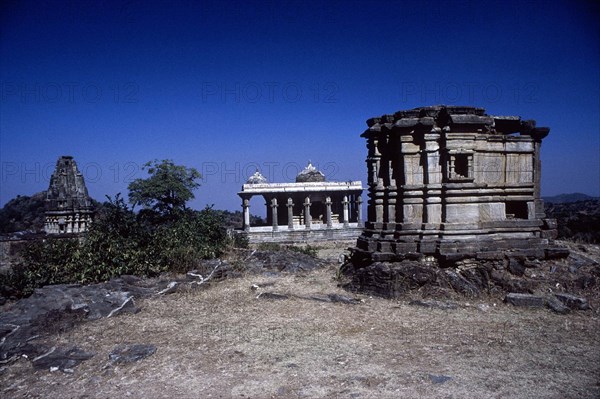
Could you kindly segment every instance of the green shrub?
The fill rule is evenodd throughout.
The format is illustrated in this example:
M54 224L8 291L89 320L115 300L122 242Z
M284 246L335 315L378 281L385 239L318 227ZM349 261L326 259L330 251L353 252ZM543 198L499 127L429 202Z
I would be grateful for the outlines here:
M228 243L222 214L208 207L201 211L187 210L173 213L167 217L155 217L146 213L135 214L118 194L114 200L109 199L83 239L49 239L32 243L26 247L22 256L24 261L3 279L24 295L30 294L34 288L49 284L68 283L92 283L104 281L125 274L131 274L141 276L154 276L167 271L182 272L195 268L200 259L213 258L222 255Z

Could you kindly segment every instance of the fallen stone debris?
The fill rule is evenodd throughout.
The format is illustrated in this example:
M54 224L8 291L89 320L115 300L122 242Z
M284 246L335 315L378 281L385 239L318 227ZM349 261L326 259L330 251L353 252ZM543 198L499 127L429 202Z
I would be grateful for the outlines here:
M117 346L109 353L109 359L111 364L123 364L136 362L152 355L157 351L157 346L150 344L122 344Z
M517 293L508 293L505 298L505 302L518 307L534 307L541 308L546 306L555 312L561 314L566 314L573 310L586 310L590 309L587 299L575 295L564 293L557 293L546 297L537 295Z

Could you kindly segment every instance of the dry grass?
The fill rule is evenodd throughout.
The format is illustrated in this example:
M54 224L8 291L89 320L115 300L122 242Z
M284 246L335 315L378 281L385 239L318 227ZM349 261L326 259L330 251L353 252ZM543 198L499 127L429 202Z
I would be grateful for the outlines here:
M333 267L301 275L284 275L280 277L251 276L220 282L199 290L182 292L141 302L142 312L83 324L71 331L51 338L52 345L77 345L98 354L77 367L73 375L34 370L24 358L0 373L0 396L9 398L272 398L600 398L600 320L596 310L561 316L544 309L532 310L515 308L502 304L462 301L457 309L443 310L408 305L406 301L400 302L362 296L364 303L355 306L304 299L297 297L331 293L348 294L335 286ZM118 343L153 343L159 348L154 355L135 364L106 367L109 353ZM275 283L262 290L297 295L288 300L259 300L249 286L256 284ZM446 375L452 379L435 385L429 375Z

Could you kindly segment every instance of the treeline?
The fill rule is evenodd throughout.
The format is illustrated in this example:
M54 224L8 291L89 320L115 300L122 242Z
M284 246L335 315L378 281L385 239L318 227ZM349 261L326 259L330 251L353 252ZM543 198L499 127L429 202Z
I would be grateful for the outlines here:
M44 227L44 220L46 191L42 191L31 196L20 195L6 203L4 207L0 210L0 234L6 235L18 232L28 232L35 233L42 232ZM243 224L243 213L239 211L216 210L214 211L220 213L225 227L229 229L241 228ZM266 222L260 216L251 215L251 225L256 226L262 225ZM104 203L92 199L92 203L95 210L100 214Z

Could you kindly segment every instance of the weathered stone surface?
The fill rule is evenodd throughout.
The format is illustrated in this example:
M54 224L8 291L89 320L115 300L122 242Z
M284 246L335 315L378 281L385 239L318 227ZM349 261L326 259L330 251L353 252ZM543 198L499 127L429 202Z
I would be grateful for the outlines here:
M509 303L515 306L524 307L545 307L545 298L538 296L529 294L515 293L508 293L505 298L505 302Z
M585 310L589 309L589 305L587 299L582 297L570 294L564 293L557 293L555 295L557 299L567 306L572 309L581 310Z
M38 369L45 369L53 371L56 370L60 370L64 372L69 372L80 363L93 357L96 353L92 352L87 352L77 347L73 347L68 349L62 348L53 348L42 354L32 359L33 366Z
M255 272L259 272L267 270L285 272L295 272L312 270L323 266L323 261L309 255L293 251L250 251L248 256L245 260L245 267L246 271Z
M284 294L269 292L263 292L265 293L261 293L255 298L260 299L280 300L282 300L289 299L290 297L288 295Z
M143 279L132 276L123 276L105 283L83 286L75 284L69 285L52 285L37 289L30 297L22 299L12 304L7 304L0 315L0 361L19 355L32 348L26 345L32 337L67 331L79 322L86 320L93 320L105 317L113 317L123 313L134 313L139 311L133 298L141 298L150 296L165 288L168 282L159 280Z
M454 290L468 297L476 297L480 295L481 291L477 286L455 271L446 268L445 273L450 283Z
M523 276L525 269L524 260L512 257L510 258L509 259L508 270L513 274L517 276Z
M157 350L156 346L151 344L121 344L123 345L118 345L110 352L109 356L109 360L114 364L123 364L136 362L141 360L154 354Z
M550 296L546 298L546 302L549 308L555 312L559 314L566 314L570 312L570 309L557 298L554 296Z

